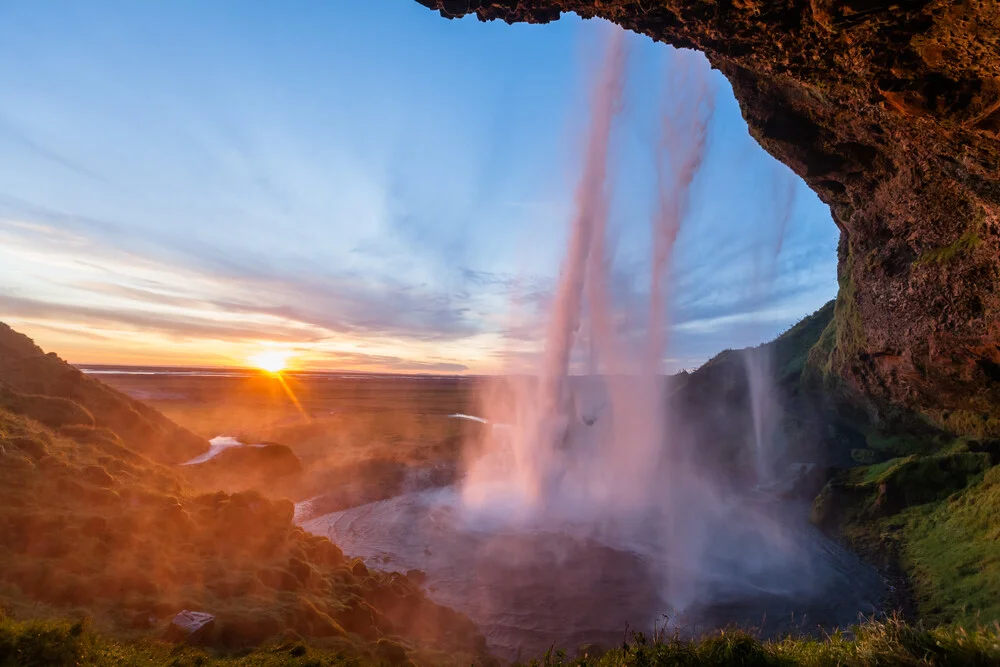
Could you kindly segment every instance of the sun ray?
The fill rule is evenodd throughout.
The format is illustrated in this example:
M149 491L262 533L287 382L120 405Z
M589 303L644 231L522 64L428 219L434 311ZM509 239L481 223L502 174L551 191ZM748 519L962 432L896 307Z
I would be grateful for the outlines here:
M305 410L280 371L273 374L277 379L288 396L300 413L306 422L311 422L311 418Z

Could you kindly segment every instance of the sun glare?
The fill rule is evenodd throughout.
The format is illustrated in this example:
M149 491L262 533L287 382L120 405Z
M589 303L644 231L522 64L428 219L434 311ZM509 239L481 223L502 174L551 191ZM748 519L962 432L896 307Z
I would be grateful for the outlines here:
M249 362L254 366L269 373L276 374L286 369L288 359L290 355L288 352L280 350L266 350L249 357Z

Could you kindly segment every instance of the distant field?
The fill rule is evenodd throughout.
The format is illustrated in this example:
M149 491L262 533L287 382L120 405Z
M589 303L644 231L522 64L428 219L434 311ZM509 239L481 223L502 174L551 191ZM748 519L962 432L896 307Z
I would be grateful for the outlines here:
M101 367L98 379L157 408L168 416L203 436L210 437L223 433L266 431L277 427L304 423L333 416L392 415L445 415L469 410L476 378L429 376L304 373L285 373L280 377L254 371L199 371L195 369L164 369L121 367ZM297 407L292 394L302 408Z
M481 379L460 377L315 373L283 373L280 377L250 370L163 369L127 367L100 367L93 376L121 391L158 409L167 417L206 438L223 435L236 437L246 443L272 442L287 445L302 462L304 473L274 480L264 465L249 471L222 464L192 466L183 472L198 486L234 490L254 488L298 501L327 495L327 508L346 506L394 494L410 485L411 470L437 468L441 484L452 480L465 438L474 436L479 424L449 417L457 413L475 413L476 388Z

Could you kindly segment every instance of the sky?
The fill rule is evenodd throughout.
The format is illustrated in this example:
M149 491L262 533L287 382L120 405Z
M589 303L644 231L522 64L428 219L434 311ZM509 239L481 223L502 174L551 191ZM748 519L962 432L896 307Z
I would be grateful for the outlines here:
M0 0L0 319L75 364L242 365L262 352L285 354L294 368L429 373L494 373L536 353L565 248L587 119L589 87L611 25L570 15L545 26L447 20L409 0L262 2ZM673 262L669 370L691 369L721 350L766 342L836 295L836 230L827 207L796 177L752 140L726 78L714 70L709 77L715 109L708 135L708 154L695 180ZM613 149L615 193L611 209L617 299L638 298L649 269L649 224L656 197L652 147L669 108L678 51L629 34L629 76Z

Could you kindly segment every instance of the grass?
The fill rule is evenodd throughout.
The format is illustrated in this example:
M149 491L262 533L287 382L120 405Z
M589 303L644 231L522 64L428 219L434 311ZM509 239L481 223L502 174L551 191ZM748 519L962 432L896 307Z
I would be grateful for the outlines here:
M123 641L95 631L89 621L60 619L18 621L0 614L0 667L28 667L127 666L200 667L214 665L233 667L268 667L287 666L318 667L322 665L436 665L457 664L454 656L436 651L408 649L397 642L382 640L360 647L338 640L307 643L292 635L241 651L224 651L208 648L174 644L150 638ZM477 664L494 664L488 657Z
M1000 622L1000 496L1000 466L993 466L990 453L968 451L967 441L957 441L949 452L930 456L913 455L895 458L870 466L844 470L823 489L814 506L813 518L818 524L843 535L854 548L870 556L891 557L905 574L918 618L930 624L967 627Z
M197 493L173 470L129 450L112 431L80 425L57 431L22 414L0 408L0 564L0 599L17 617L74 613L93 617L96 627L115 636L159 636L181 608L210 612L218 619L212 645L232 649L253 645L288 632L317 641L338 642L344 655L367 655L380 640L395 642L409 650L439 649L457 657L483 655L484 642L467 618L429 601L415 582L400 574L370 571L359 561L350 561L327 539L307 534L293 524L291 501L270 500L257 493Z
M52 427L67 425L94 425L114 431L131 449L160 462L177 463L208 450L208 443L189 431L176 425L157 411L83 374L51 353L47 355L28 338L0 322L0 377L3 381L0 405L20 414L24 414Z
M427 600L416 577L370 571L324 538L308 535L291 523L291 503L252 491L204 492L181 468L166 465L158 442L169 433L188 433L186 443L204 441L167 420L163 415L69 369L55 357L0 329L0 379L14 380L0 389L0 603L10 615L0 620L0 664L180 665L453 664L488 663L483 641L466 618ZM1000 620L1000 477L991 443L933 435L870 432L856 450L867 465L843 471L817 499L818 520L859 544L892 549L910 579L922 619L947 625L931 629L893 619L871 623L821 639L797 638L761 642L751 633L731 630L694 641L661 635L606 652L571 658L553 651L539 664L620 665L759 665L993 664L999 659L996 620ZM307 421L290 405L268 412L283 395L260 379L214 395L241 396L242 403L210 403L200 398L159 403L162 410L185 420L192 430L209 436L239 425L252 441L289 439L307 470L324 469L323 475L295 479L300 488L376 487L391 489L403 483L407 468L455 459L469 424L445 418L451 412L477 412L468 405L468 389L442 383L411 395L390 397L393 410L375 409L375 380L320 386L299 378L290 381L311 417ZM786 390L798 391L797 377L804 376L818 353L833 354L841 311L830 303L769 344ZM173 614L184 608L215 613L218 624L209 646L198 648L159 642ZM736 366L730 351L705 366L723 375ZM89 625L71 621L30 621L36 618L93 618Z
M835 301L832 300L819 309L796 324L770 344L774 347L774 361L779 383L797 381L806 366L811 349L830 327L834 317Z
M1000 619L1000 520L1000 467L992 467L982 480L944 500L912 508L903 513L891 523L903 531L903 563L913 579L921 617L930 622L955 622L964 624Z
M979 625L975 629L949 628L928 629L892 619L873 621L819 638L795 637L763 642L750 632L730 629L692 640L660 633L650 641L636 633L626 645L606 651L583 650L573 657L562 651L553 651L527 664L550 667L569 665L603 667L699 666L790 667L796 665L844 665L874 667L880 665L993 665L1000 661L1000 627ZM156 641L119 642L95 632L84 622L63 620L23 622L0 618L0 665L50 666L91 665L95 667L130 665L266 667L279 666L443 664L448 657L434 653L408 652L400 645L389 642L377 643L363 654L352 654L332 645L309 645L290 637L242 652L226 654L188 646L175 646Z

